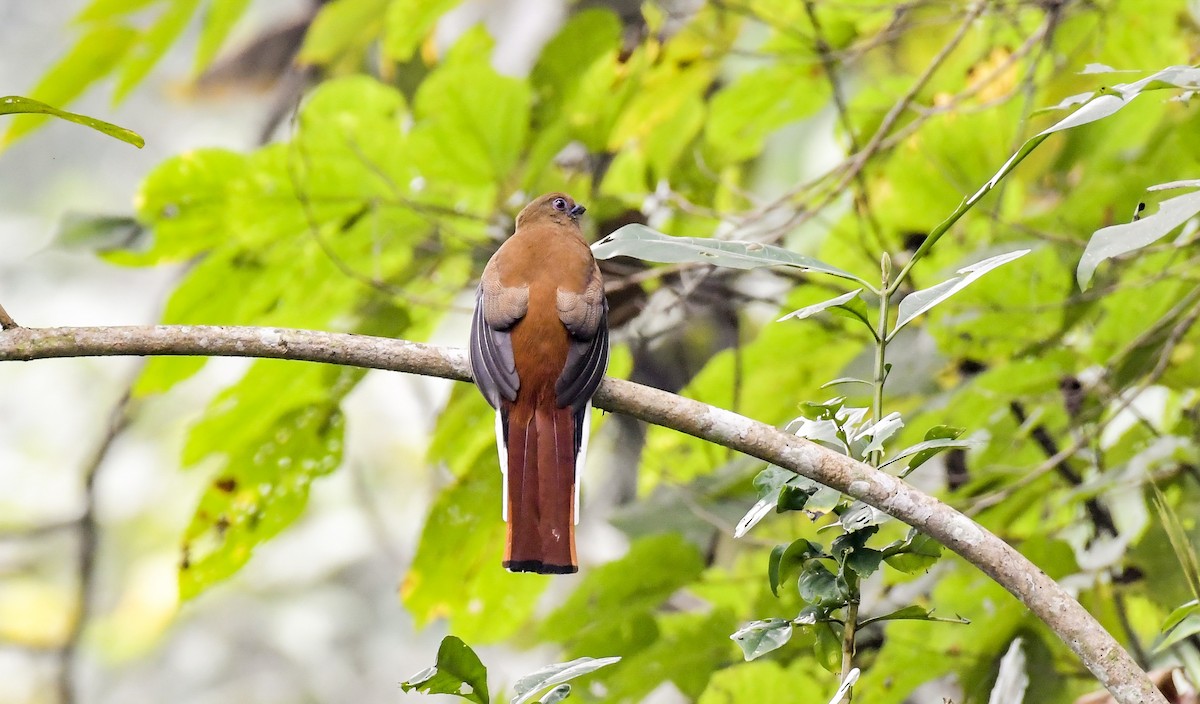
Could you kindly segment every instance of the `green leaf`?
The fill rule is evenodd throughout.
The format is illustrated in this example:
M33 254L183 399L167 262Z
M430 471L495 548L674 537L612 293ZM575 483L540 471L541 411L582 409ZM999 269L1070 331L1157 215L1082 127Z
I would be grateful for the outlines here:
M584 637L593 642L619 637L609 634L624 628L641 614L649 614L678 589L696 579L704 569L703 559L697 548L686 542L677 534L672 533L646 537L635 541L626 555L620 559L590 570L580 585L562 605L547 617L541 628L543 636L551 640L572 643Z
M858 549L862 549L867 541L879 531L878 525L868 525L861 529L845 532L834 539L830 546L830 554L839 561L846 559L847 555Z
M384 23L383 50L390 59L401 62L411 59L415 51L433 30L437 20L449 10L459 4L462 0L392 0L387 9Z
M150 250L117 258L118 262L128 264L152 264L185 260L207 251L230 237L229 209L242 177L250 168L250 160L244 155L221 149L203 149L184 153L162 162L143 181L134 199L139 221L152 230L153 244Z
M1095 271L1101 262L1145 247L1157 241L1195 216L1200 210L1200 190L1162 201L1157 212L1133 221L1101 228L1093 233L1077 266L1076 275L1080 288L1086 290L1089 286Z
M220 468L203 493L183 538L183 558L179 575L180 597L186 601L237 572L250 558L255 547L285 529L304 511L311 481L334 470L341 462L345 421L337 405L365 372L276 360L262 360L254 364L242 380L216 397L207 415L191 429L183 458L186 465L211 456L223 457Z
M582 657L571 661L547 666L521 678L514 684L515 697L511 700L511 704L524 704L546 689L619 662L621 657L610 657L600 658Z
M941 545L931 538L913 529L905 541L897 541L883 550L884 559L888 565L902 572L909 574L915 574L926 570L934 564L941 556Z
M65 56L46 72L30 94L30 98L50 105L65 106L81 94L94 82L108 74L124 56L137 37L137 32L129 27L104 23L91 28ZM41 124L42 118L23 116L14 120L0 142L0 149L6 147Z
M730 637L740 648L746 661L750 661L779 648L786 644L790 640L792 633L792 624L790 620L779 618L771 618L751 622L734 633Z
M789 63L783 63L752 71L741 76L718 92L711 101L710 115L705 124L704 141L726 160L737 161L753 158L761 153L767 137L777 129L814 113L824 106L828 97L828 81L812 67Z
M831 487L821 486L819 490L812 495L806 503L805 510L814 518L824 515L832 511L840 502L842 498L841 492Z
M114 92L114 103L119 103L143 80L182 33L193 16L201 0L170 0L168 6L151 26L140 36L123 62Z
M780 663L770 660L759 660L748 663L740 663L714 671L697 704L736 704L742 702L784 702L793 700L797 692L821 692L825 683L816 677L806 659L800 658L785 669Z
M785 483L780 489L776 502L775 511L779 513L802 510L811 496L821 487L807 478L799 478L803 481Z
M1171 612L1165 620L1160 630L1164 633L1168 633L1183 621L1184 619L1196 614L1200 614L1200 600L1194 599L1178 607Z
M810 560L804 566L799 579L799 592L802 599L809 604L828 607L844 604L847 599L847 595L839 584L836 576L819 560Z
M439 647L435 666L428 668L413 676L401 684L401 688L406 692L413 690L426 694L450 694L480 704L488 704L490 700L487 684L487 671L474 651L460 639L454 636L446 636Z
M810 257L779 247L763 243L688 237L673 237L639 224L631 224L620 228L591 246L597 259L607 259L618 256L630 256L649 261L667 263L695 262L740 269L750 269L768 266L788 266L807 271L814 271L867 284L854 275Z
M75 113L64 111L33 99L17 96L0 97L0 115L15 114L42 114L55 116L61 119L83 125L140 148L144 147L145 141L141 136L130 130L98 119Z
M421 165L421 177L491 189L506 180L519 161L528 135L532 95L528 82L496 73L488 59L492 41L481 29L463 35L447 60L420 83L414 103L415 122L409 144L412 159Z
M872 575L880 566L883 556L881 551L871 548L861 547L850 553L845 560L844 565L855 573L861 579L865 579Z
M327 65L334 63L350 52L365 50L367 44L375 38L383 27L385 12L390 0L333 0L323 5L304 36L304 42L297 56L297 61L302 64Z
M842 640L829 622L820 622L813 627L816 637L813 647L814 654L819 664L828 671L836 673L840 671L842 656Z
M804 539L799 539L786 546L780 545L775 547L770 556L768 568L769 583L773 594L779 596L778 587L784 582L788 580L801 569L806 561L814 557L823 556L821 545Z
M914 319L947 299L968 286L993 269L1027 254L1032 250L1024 249L989 258L958 270L959 275L926 289L914 292L904 297L899 306L896 324L888 335L889 340L894 338L897 332Z
M199 39L197 45L193 69L194 73L198 74L208 67L221 49L233 28L249 6L251 0L211 0L205 12Z
M1163 652L1182 641L1200 633L1200 613L1192 612L1185 616L1169 631L1164 633L1161 639L1155 643L1153 651L1157 653Z

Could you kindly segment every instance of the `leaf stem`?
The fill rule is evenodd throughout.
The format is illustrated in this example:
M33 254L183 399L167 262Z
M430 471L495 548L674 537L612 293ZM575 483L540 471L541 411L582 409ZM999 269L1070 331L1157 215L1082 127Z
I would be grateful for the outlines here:
M883 417L884 387L887 373L886 362L887 332L891 294L893 290L890 279L891 275L891 258L886 252L881 260L881 285L879 299L878 319L876 331L876 349L873 385L874 389L872 412L875 423ZM869 459L872 466L878 467L882 459L882 451L875 451Z
M943 221L932 230L890 283L885 282L884 290L889 295L895 292L904 281L914 264L925 255L942 236L964 215L972 208L1036 148L1049 137L1049 133L1044 133L1035 136L1024 143L1020 149L1001 167L999 171L972 196L963 200L957 208Z

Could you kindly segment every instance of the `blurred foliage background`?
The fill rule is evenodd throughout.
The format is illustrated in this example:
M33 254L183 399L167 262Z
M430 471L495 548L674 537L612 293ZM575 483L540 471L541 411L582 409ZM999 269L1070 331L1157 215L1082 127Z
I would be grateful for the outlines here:
M193 145L148 169L132 199L66 218L49 247L100 257L118 289L151 268L166 290L157 317L167 323L306 327L463 344L475 278L527 199L563 189L588 205L587 231L596 239L635 221L677 236L736 238L786 246L872 279L883 251L902 264L930 230L997 170L1022 142L1065 114L1043 109L1078 94L1133 76L1197 60L1199 8L1183 1L900 2L771 0L626 2L331 0L263 16L250 0L91 0L74 16L57 64L9 91L64 107L90 89L118 103L155 90L193 107L233 100L252 107L257 144L228 148ZM737 542L732 528L756 497L751 481L762 464L688 437L616 417L600 418L585 487L579 576L551 579L500 570L503 530L490 410L473 389L282 361L235 362L161 358L121 369L78 461L56 485L79 500L42 515L17 491L0 491L0 649L21 684L0 684L4 701L391 701L446 631L480 647L499 687L540 662L622 655L572 694L594 701L722 702L828 698L838 682L808 648L788 646L750 663L728 637L746 621L800 611L798 594L773 595L765 575L770 549L800 537L821 540L822 525L796 513L769 519ZM1074 268L1091 234L1162 198L1147 186L1200 176L1200 130L1193 101L1152 93L1111 118L1051 138L914 269L913 288L930 286L961 266L1005 250L1033 248L908 329L890 349L889 408L905 414L904 445L941 423L966 428L973 447L929 462L909 478L976 518L1067 584L1145 666L1197 661L1195 613L1163 643L1162 622L1195 595L1183 560L1196 529L1200 288L1192 222L1174 239L1103 267L1090 291L1079 291ZM780 315L843 290L807 275L614 260L604 263L617 345L611 372L783 426L802 404L842 393L867 406L862 388L822 386L870 368L870 338L843 318L773 322ZM1097 686L1075 658L1011 596L954 556L917 576L882 570L864 586L864 617L914 602L972 624L877 623L859 636L860 697L873 702L985 701L1010 640L1023 637L1033 683L1025 702L1065 702ZM5 121L3 161L38 134L36 117ZM29 450L4 454L3 481L31 483ZM125 126L170 128L148 109L124 116ZM123 501L124 483L160 486L158 494ZM176 56L171 84L144 85ZM47 383L41 394L87 394L85 389ZM136 461L118 453L134 441L151 456ZM11 405L0 422L19 428L21 409ZM63 310L45 324L84 324ZM881 534L901 538L906 528L892 521ZM4 304L24 323L18 295Z

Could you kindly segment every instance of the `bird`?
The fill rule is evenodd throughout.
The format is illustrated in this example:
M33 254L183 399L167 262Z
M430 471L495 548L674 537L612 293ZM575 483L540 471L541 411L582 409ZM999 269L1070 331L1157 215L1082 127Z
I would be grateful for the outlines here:
M503 566L510 571L549 574L575 573L578 569L574 529L578 521L580 472L586 456L591 400L606 371L609 355L608 308L602 275L583 234L579 221L586 209L564 192L539 196L519 212L513 235L504 241L485 266L477 292L468 350L473 381L496 412L497 447L503 479L502 517L508 522Z

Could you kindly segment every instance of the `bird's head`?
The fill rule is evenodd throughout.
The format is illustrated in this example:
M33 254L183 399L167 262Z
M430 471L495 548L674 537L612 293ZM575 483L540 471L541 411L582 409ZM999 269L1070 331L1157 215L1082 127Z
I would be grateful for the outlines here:
M529 203L518 215L516 221L517 228L542 222L549 222L569 226L578 227L579 218L585 213L586 209L583 205L578 204L568 195L556 192L541 196Z

